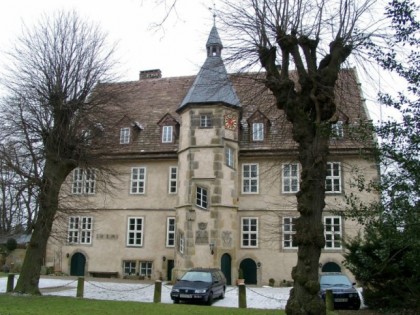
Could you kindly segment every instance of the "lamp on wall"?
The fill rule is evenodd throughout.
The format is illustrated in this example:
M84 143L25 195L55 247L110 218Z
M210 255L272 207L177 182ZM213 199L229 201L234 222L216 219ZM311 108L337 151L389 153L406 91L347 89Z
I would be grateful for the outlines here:
M213 241L212 240L209 244L211 256L212 254L213 256L214 252L215 245Z
M163 256L162 259L164 263L166 260L166 256Z

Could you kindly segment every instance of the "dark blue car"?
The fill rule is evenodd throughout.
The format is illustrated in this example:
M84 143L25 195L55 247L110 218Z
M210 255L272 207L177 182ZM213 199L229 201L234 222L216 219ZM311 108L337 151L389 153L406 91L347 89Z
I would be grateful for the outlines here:
M325 273L320 276L321 296L325 302L326 291L331 290L333 295L334 309L351 309L358 310L361 304L361 300L358 292L347 276L341 273Z

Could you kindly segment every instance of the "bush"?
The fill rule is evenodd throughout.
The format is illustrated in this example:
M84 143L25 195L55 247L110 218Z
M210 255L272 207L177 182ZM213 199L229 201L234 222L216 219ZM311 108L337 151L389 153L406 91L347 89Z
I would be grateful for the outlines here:
M17 247L17 241L13 238L9 238L6 243L6 248L10 251L12 251L16 249Z

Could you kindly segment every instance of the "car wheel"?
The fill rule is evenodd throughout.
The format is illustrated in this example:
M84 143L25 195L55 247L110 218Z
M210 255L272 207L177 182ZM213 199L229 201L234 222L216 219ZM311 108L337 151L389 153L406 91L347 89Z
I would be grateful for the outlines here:
M223 286L222 292L220 296L220 299L224 299L225 297L225 292L226 288L224 287Z
M179 304L180 300L179 302L179 299L174 299L173 302L175 304Z
M213 294L214 293L210 292L208 297L207 302L207 303L205 304L210 305L213 303Z

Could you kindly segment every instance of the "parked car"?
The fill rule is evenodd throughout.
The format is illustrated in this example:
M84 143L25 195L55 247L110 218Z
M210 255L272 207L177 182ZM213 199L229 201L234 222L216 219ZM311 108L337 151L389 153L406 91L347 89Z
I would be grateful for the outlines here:
M332 290L334 306L335 309L359 309L361 304L361 300L358 292L355 288L354 285L345 274L339 273L325 273L320 276L321 296L325 302L326 292L328 290Z
M225 295L226 285L226 280L224 275L220 269L213 269L195 268L186 272L174 285L171 291L170 296L174 303L178 303L181 301L194 301L203 302L211 306L214 298L219 298L223 299Z

